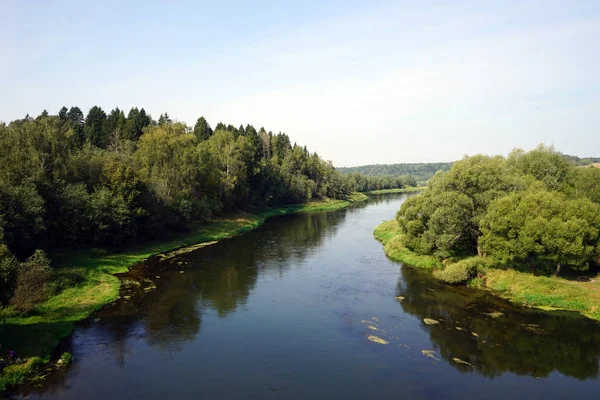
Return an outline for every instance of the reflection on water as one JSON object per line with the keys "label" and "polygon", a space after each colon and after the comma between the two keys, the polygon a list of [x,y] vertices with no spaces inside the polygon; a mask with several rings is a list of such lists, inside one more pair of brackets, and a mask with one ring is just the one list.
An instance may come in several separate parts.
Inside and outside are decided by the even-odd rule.
{"label": "reflection on water", "polygon": [[[254,287],[259,274],[282,274],[297,261],[303,261],[325,238],[335,236],[337,225],[344,220],[346,213],[312,213],[299,216],[282,217],[277,220],[277,224],[269,224],[267,229],[259,228],[258,235],[247,235],[224,241],[190,253],[186,253],[164,260],[156,257],[148,261],[143,266],[123,275],[127,289],[126,299],[98,313],[98,319],[129,318],[143,322],[146,339],[150,345],[175,350],[180,349],[183,343],[194,340],[200,329],[203,310],[212,309],[223,319],[244,304]],[[131,334],[118,325],[113,337],[120,340]],[[130,324],[131,329],[138,329],[138,324]],[[107,328],[113,328],[111,323]]]}
{"label": "reflection on water", "polygon": [[[397,295],[406,297],[400,304],[404,312],[415,315],[421,319],[428,318],[438,320],[439,324],[427,326],[429,337],[443,359],[461,371],[469,372],[474,368],[476,372],[488,377],[495,377],[507,372],[538,377],[547,377],[552,371],[558,371],[564,375],[582,379],[597,377],[600,352],[600,330],[597,322],[566,313],[549,313],[516,307],[483,291],[476,291],[461,287],[448,287],[432,279],[428,272],[405,266],[397,286]],[[467,362],[473,366],[454,361],[455,358]]]}
{"label": "reflection on water", "polygon": [[[518,307],[482,291],[444,285],[432,279],[429,273],[389,261],[372,235],[373,228],[383,220],[392,218],[406,195],[386,195],[347,210],[282,217],[269,221],[254,232],[164,260],[157,256],[123,276],[122,299],[85,322],[60,346],[75,353],[76,361],[70,369],[51,375],[45,382],[20,389],[16,397],[63,399],[143,398],[148,399],[213,397],[228,398],[449,398],[480,397],[483,390],[488,398],[573,395],[583,398],[597,394],[600,346],[600,324],[565,313],[546,313]],[[426,325],[424,318],[435,320],[438,324]]]}

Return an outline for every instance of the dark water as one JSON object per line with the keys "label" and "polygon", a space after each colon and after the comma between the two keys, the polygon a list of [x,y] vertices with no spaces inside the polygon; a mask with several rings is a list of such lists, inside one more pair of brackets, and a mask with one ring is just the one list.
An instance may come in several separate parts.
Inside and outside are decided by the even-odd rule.
{"label": "dark water", "polygon": [[[38,387],[25,387],[15,396],[36,399],[182,399],[211,398],[234,399],[330,399],[535,398],[599,398],[600,324],[568,314],[546,313],[516,307],[484,292],[437,284],[428,273],[389,261],[371,232],[380,221],[392,218],[406,195],[380,197],[358,208],[334,212],[299,215],[274,219],[252,233],[159,262],[154,259],[127,279],[138,282],[122,295],[131,297],[95,315],[100,321],[83,323],[62,347],[73,352],[76,362],[68,371],[53,374]],[[370,342],[369,335],[378,336],[389,344]],[[423,317],[441,321],[436,325],[425,325]],[[396,300],[395,296],[405,296],[405,301]]]}

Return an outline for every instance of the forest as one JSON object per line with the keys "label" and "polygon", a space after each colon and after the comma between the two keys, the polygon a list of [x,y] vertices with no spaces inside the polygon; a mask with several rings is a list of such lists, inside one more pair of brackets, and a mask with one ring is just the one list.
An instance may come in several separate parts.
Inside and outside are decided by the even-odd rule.
{"label": "forest", "polygon": [[576,165],[573,159],[562,155],[551,147],[541,145],[529,152],[514,150],[508,157],[476,155],[456,162],[448,172],[436,174],[429,183],[427,190],[405,202],[397,214],[397,221],[403,233],[403,244],[410,250],[420,255],[428,255],[440,260],[455,260],[477,255],[476,259],[449,268],[446,273],[438,272],[437,277],[451,281],[464,280],[476,272],[475,265],[486,264],[529,271],[536,274],[580,273],[600,264],[600,169],[592,166],[584,167]]}
{"label": "forest", "polygon": [[133,108],[126,114],[117,107],[108,113],[94,105],[85,116],[79,107],[61,108],[56,116],[45,111],[35,118],[29,116],[9,123],[0,123],[0,266],[0,304],[13,312],[26,312],[33,309],[37,303],[77,282],[53,279],[53,267],[49,256],[60,249],[95,248],[113,249],[174,233],[190,231],[213,217],[235,211],[253,212],[288,204],[299,204],[318,198],[344,199],[353,192],[392,188],[414,185],[412,180],[402,177],[383,180],[358,174],[344,175],[337,171],[331,163],[291,141],[285,133],[274,133],[248,125],[237,127],[219,122],[214,128],[201,116],[192,128],[163,114],[156,121],[143,109]]}
{"label": "forest", "polygon": [[421,184],[427,182],[438,171],[447,171],[452,167],[453,162],[439,162],[435,163],[411,163],[385,164],[367,165],[352,167],[338,168],[339,171],[346,174],[359,173],[368,176],[384,178],[389,177],[406,176],[415,181]]}
{"label": "forest", "polygon": [[[397,177],[402,177],[418,184],[424,184],[430,179],[439,171],[445,172],[451,169],[453,162],[437,162],[433,163],[411,163],[383,164],[367,165],[351,167],[338,168],[338,171],[347,174],[357,173],[371,177],[377,177],[383,181],[393,179]],[[575,156],[563,154],[562,156],[573,165],[580,166],[585,166],[600,163],[600,157],[586,157],[582,158]]]}

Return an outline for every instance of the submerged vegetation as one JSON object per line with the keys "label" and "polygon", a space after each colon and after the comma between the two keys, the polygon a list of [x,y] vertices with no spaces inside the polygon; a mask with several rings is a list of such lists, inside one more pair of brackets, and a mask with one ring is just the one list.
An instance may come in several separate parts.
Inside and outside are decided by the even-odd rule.
{"label": "submerged vegetation", "polygon": [[600,170],[592,167],[580,168],[552,148],[541,146],[528,153],[516,150],[507,157],[472,156],[456,162],[448,172],[436,174],[423,193],[404,202],[394,221],[385,222],[376,228],[375,236],[384,243],[386,253],[393,259],[420,267],[434,268],[433,277],[449,284],[467,283],[472,286],[492,288],[514,301],[524,305],[578,311],[591,318],[600,319],[600,287],[593,282],[587,283],[557,277],[564,274],[571,279],[597,268],[600,260]]}

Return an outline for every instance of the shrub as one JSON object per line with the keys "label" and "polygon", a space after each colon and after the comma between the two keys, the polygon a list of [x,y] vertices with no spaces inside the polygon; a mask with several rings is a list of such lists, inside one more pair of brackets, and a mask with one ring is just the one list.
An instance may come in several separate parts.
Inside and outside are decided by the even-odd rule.
{"label": "shrub", "polygon": [[437,270],[432,273],[435,279],[451,284],[461,284],[474,277],[479,273],[483,273],[488,266],[492,263],[491,259],[479,257],[471,257],[449,265],[443,270]]}
{"label": "shrub", "polygon": [[68,352],[64,352],[61,356],[60,358],[60,362],[61,366],[67,366],[71,364],[73,360],[73,358],[72,354]]}
{"label": "shrub", "polygon": [[19,266],[19,263],[9,250],[7,246],[0,242],[0,304],[6,304],[9,298],[11,297],[17,274]]}
{"label": "shrub", "polygon": [[38,357],[33,357],[28,359],[23,363],[10,365],[4,368],[4,369],[0,375],[0,394],[7,389],[16,385],[24,382],[27,377],[36,373],[43,363],[42,359]]}
{"label": "shrub", "polygon": [[22,264],[17,276],[15,290],[10,302],[14,307],[21,311],[26,312],[30,311],[34,308],[36,304],[44,300],[47,296],[47,283],[51,280],[52,271],[49,265],[49,260],[42,250],[36,250],[34,254],[25,262]]}

